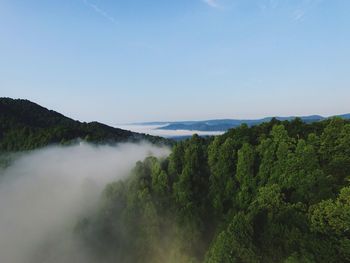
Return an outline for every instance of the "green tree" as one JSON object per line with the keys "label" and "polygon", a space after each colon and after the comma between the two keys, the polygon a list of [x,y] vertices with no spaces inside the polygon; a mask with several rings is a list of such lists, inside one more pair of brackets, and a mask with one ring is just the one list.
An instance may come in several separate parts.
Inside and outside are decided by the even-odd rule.
{"label": "green tree", "polygon": [[233,139],[229,138],[226,139],[223,144],[220,144],[220,137],[216,137],[213,141],[208,148],[208,161],[211,173],[209,178],[210,184],[209,188],[211,201],[212,205],[215,210],[216,215],[221,215],[227,213],[228,209],[232,206],[232,201],[233,197],[236,187],[236,183],[234,179],[236,170],[236,152],[234,148],[234,144]]}
{"label": "green tree", "polygon": [[350,260],[350,187],[344,187],[341,191],[337,199],[333,200],[329,199],[321,202],[315,205],[310,208],[310,214],[311,230],[316,234],[315,238],[328,241],[322,243],[324,244],[323,249],[319,249],[320,260],[326,260],[329,262],[349,262]]}
{"label": "green tree", "polygon": [[238,182],[239,188],[237,199],[237,206],[241,209],[247,208],[254,197],[256,189],[255,166],[255,152],[252,146],[246,143],[242,147],[238,152],[237,170],[236,177]]}

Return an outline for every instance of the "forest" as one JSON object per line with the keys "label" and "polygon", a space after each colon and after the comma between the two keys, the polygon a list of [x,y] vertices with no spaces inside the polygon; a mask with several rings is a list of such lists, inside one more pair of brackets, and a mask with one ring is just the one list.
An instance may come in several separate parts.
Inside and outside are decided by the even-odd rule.
{"label": "forest", "polygon": [[150,157],[138,162],[126,178],[107,184],[98,203],[98,208],[74,220],[73,234],[89,252],[93,262],[148,263],[241,263],[260,262],[264,263],[329,262],[350,262],[350,121],[337,117],[307,124],[298,118],[291,121],[272,120],[255,126],[242,125],[219,136],[203,137],[195,135],[188,139],[177,142],[113,128],[99,123],[81,123],[28,101],[2,98],[0,104],[0,167],[7,167],[20,152],[39,148],[52,144],[69,145],[79,140],[90,142],[94,145],[146,141],[171,147],[170,156],[160,158]]}
{"label": "forest", "polygon": [[190,139],[176,143],[168,158],[158,159],[150,157],[137,164],[128,178],[107,185],[101,198],[98,211],[80,219],[75,228],[75,234],[82,238],[93,254],[104,262],[203,262],[207,263],[280,262],[288,263],[305,262],[350,262],[350,122],[339,118],[307,124],[298,119],[282,122],[274,119],[270,122],[251,127],[244,125],[230,130],[222,136],[203,138],[195,135]]}

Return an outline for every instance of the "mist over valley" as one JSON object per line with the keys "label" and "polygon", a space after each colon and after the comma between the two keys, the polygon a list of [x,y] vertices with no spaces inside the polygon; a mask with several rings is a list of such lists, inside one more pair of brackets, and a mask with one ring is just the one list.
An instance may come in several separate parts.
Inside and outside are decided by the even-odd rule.
{"label": "mist over valley", "polygon": [[0,0],[0,263],[350,263],[350,33],[350,0],[158,0],[136,1],[69,0],[49,1]]}

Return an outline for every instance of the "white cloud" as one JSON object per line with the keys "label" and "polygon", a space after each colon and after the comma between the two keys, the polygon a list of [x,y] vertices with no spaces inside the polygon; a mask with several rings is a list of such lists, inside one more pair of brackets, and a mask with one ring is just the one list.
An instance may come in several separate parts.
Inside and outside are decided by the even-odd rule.
{"label": "white cloud", "polygon": [[293,18],[295,21],[299,21],[303,20],[304,16],[305,18],[306,10],[300,9],[296,10],[293,14]]}
{"label": "white cloud", "polygon": [[116,22],[115,18],[110,15],[104,10],[100,8],[100,7],[95,4],[91,3],[87,0],[83,0],[83,3],[92,9],[98,14],[100,15],[114,24],[117,24],[117,20]]}
{"label": "white cloud", "polygon": [[219,8],[220,6],[217,0],[201,0],[211,7],[215,8]]}
{"label": "white cloud", "polygon": [[289,10],[289,12],[288,17],[297,22],[303,21],[308,14],[309,13],[321,3],[324,1],[322,0],[300,0],[292,1],[272,0],[266,0],[261,2],[259,5],[260,10],[264,13],[267,13],[268,11],[273,12],[277,12],[290,9]]}
{"label": "white cloud", "polygon": [[324,0],[303,0],[299,6],[294,12],[293,15],[293,19],[296,21],[302,21],[309,12],[323,1]]}

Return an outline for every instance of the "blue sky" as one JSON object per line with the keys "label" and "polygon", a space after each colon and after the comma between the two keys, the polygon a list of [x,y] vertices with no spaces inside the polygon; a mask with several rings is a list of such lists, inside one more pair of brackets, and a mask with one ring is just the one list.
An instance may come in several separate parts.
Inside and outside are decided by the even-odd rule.
{"label": "blue sky", "polygon": [[160,0],[55,0],[0,0],[0,96],[29,99],[79,120],[89,121],[96,120],[110,124],[143,121],[155,121],[224,118],[252,118],[276,115],[281,116],[315,114],[329,115],[350,112],[350,0]]}

